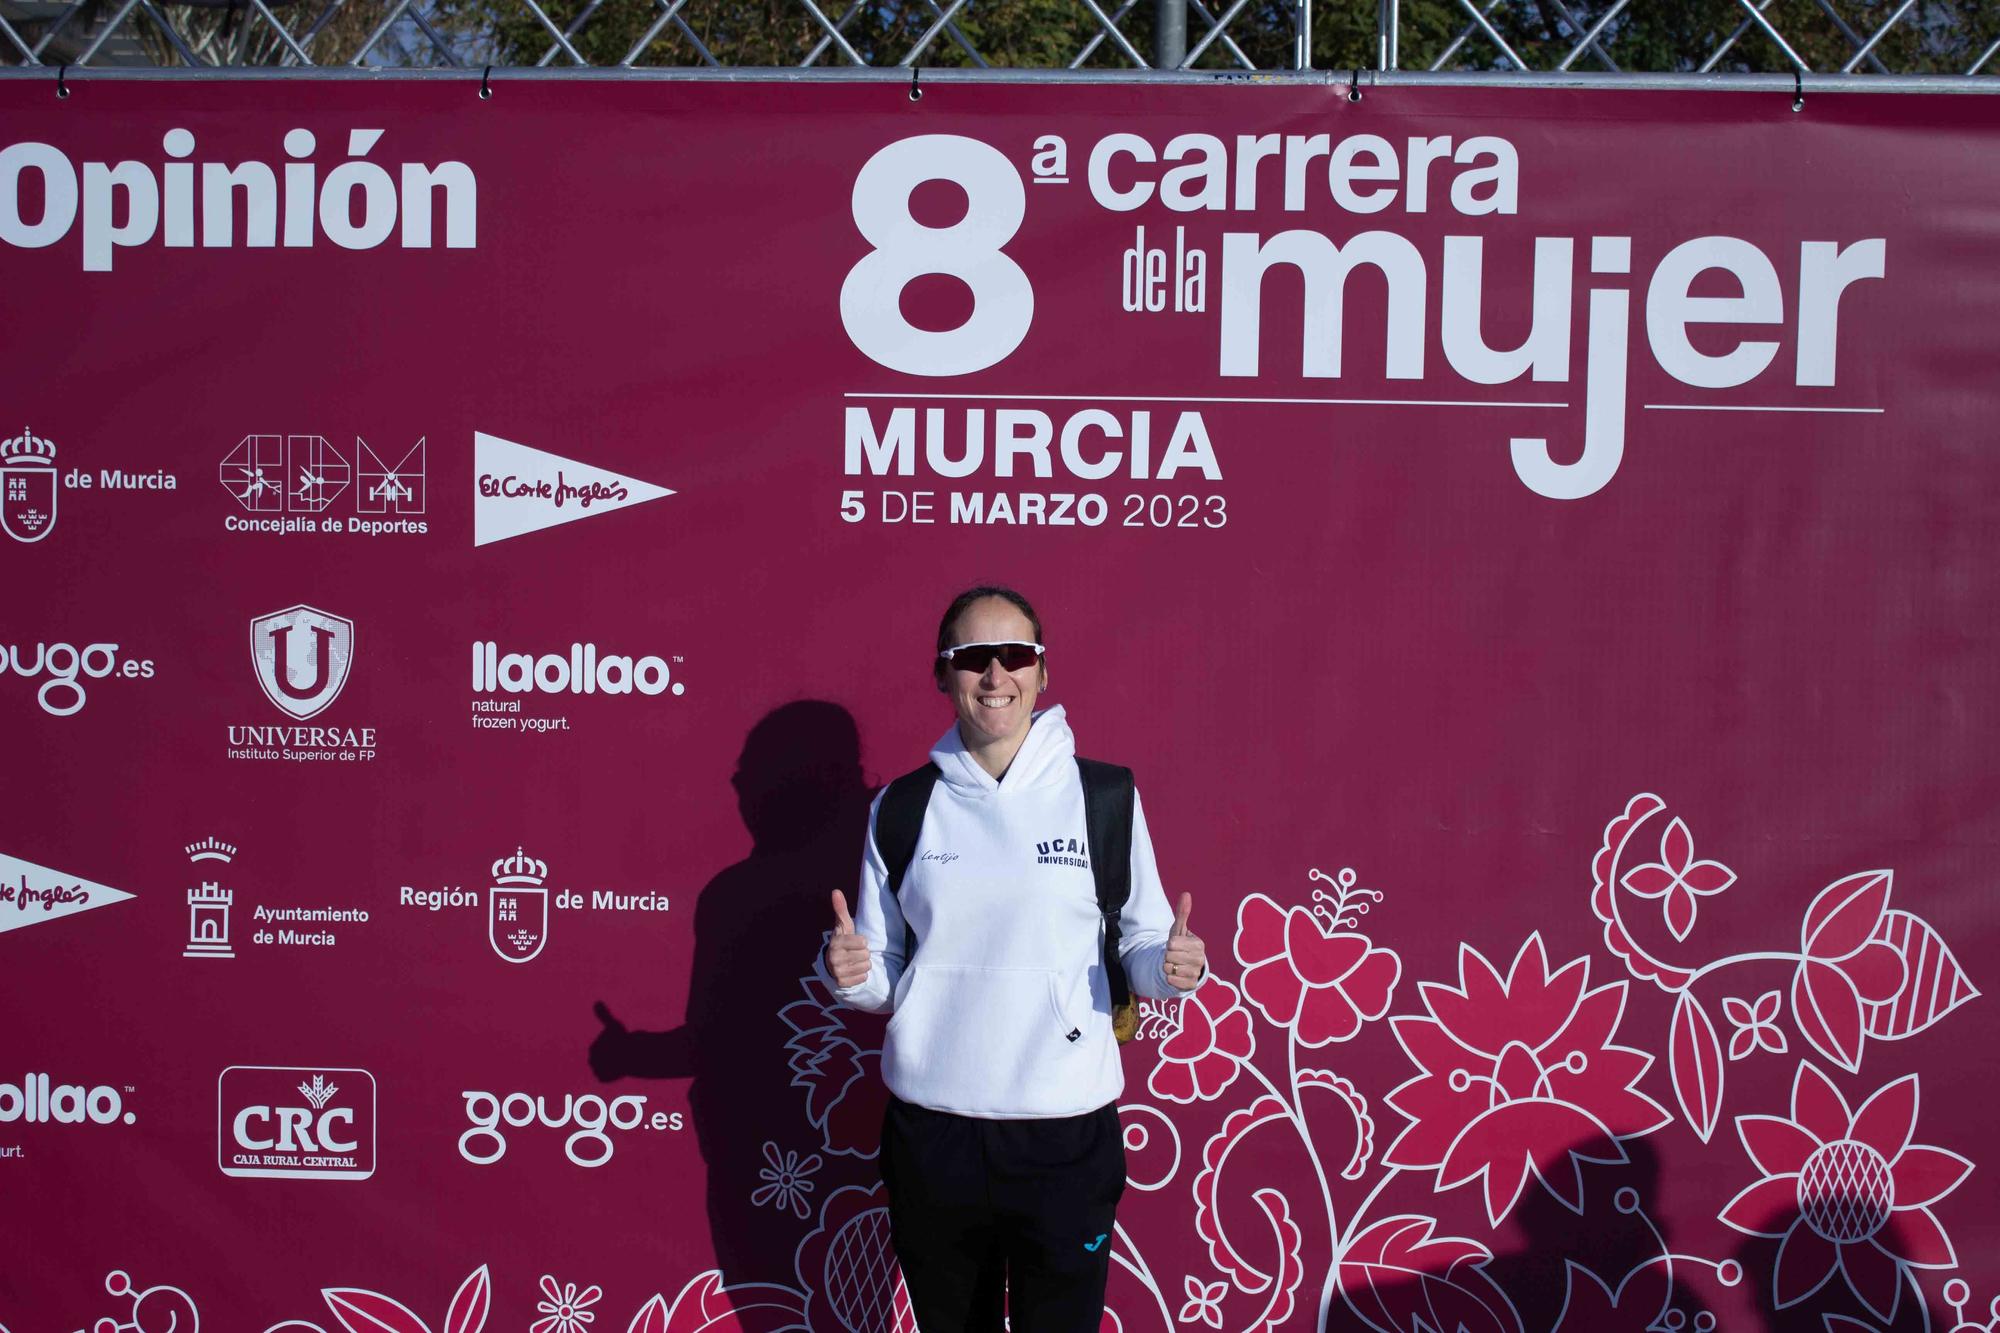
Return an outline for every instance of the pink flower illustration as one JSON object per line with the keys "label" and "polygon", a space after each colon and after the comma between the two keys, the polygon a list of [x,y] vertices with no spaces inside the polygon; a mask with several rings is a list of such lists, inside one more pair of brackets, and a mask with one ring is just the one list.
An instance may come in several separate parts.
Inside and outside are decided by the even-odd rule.
{"label": "pink flower illustration", "polygon": [[1735,1029],[1729,1042],[1728,1055],[1732,1061],[1741,1059],[1761,1048],[1781,1055],[1786,1053],[1788,1046],[1785,1034],[1774,1024],[1782,1009],[1782,997],[1778,991],[1772,990],[1760,995],[1753,1004],[1739,997],[1725,997],[1722,1002],[1724,1013]]}
{"label": "pink flower illustration", "polygon": [[1883,1005],[1901,993],[1905,979],[1905,961],[1896,946],[1876,936],[1887,910],[1892,886],[1891,872],[1882,869],[1848,876],[1824,888],[1811,903],[1801,926],[1801,957],[1791,990],[1793,1014],[1802,1034],[1817,1050],[1850,1072],[1858,1072],[1868,1021],[1864,1006]]}
{"label": "pink flower illustration", "polygon": [[1883,1322],[1893,1321],[1909,1268],[1950,1268],[1957,1263],[1951,1241],[1930,1206],[1954,1190],[1972,1169],[1972,1162],[1952,1151],[1912,1142],[1919,1103],[1918,1077],[1911,1073],[1879,1089],[1854,1113],[1829,1079],[1810,1062],[1801,1062],[1793,1084],[1790,1116],[1739,1116],[1735,1122],[1746,1153],[1764,1175],[1733,1198],[1719,1216],[1724,1223],[1746,1234],[1780,1238],[1772,1291],[1778,1309],[1804,1302],[1839,1272],[1857,1298]]}
{"label": "pink flower illustration", "polygon": [[[1281,1191],[1270,1188],[1237,1189],[1225,1194],[1220,1187],[1233,1155],[1261,1127],[1290,1123],[1284,1103],[1274,1095],[1265,1095],[1231,1113],[1203,1148],[1201,1169],[1194,1184],[1196,1234],[1206,1243],[1211,1263],[1245,1293],[1270,1293],[1269,1321],[1274,1327],[1290,1315],[1295,1290],[1303,1278],[1302,1234]],[[1262,1227],[1233,1236],[1224,1223],[1225,1204],[1240,1221],[1261,1214]],[[1247,1253],[1242,1243],[1254,1237],[1258,1253]],[[1263,1241],[1272,1241],[1272,1253],[1264,1253]]]}
{"label": "pink flower illustration", "polygon": [[1160,1044],[1160,1058],[1147,1083],[1154,1096],[1182,1104],[1214,1099],[1230,1086],[1254,1051],[1254,1039],[1250,1015],[1242,1006],[1238,988],[1218,976],[1211,976],[1207,984],[1190,994],[1179,1006],[1180,1026]]}
{"label": "pink flower illustration", "polygon": [[1374,947],[1368,937],[1333,925],[1332,914],[1297,906],[1286,909],[1264,894],[1251,894],[1240,903],[1234,948],[1243,967],[1243,996],[1272,1022],[1291,1028],[1301,1043],[1312,1048],[1355,1037],[1365,1021],[1378,1019],[1387,1013],[1402,966],[1395,952]]}
{"label": "pink flower illustration", "polygon": [[1505,979],[1471,945],[1460,946],[1460,987],[1428,982],[1419,987],[1430,1014],[1392,1019],[1397,1039],[1422,1072],[1389,1093],[1388,1102],[1410,1121],[1383,1159],[1392,1166],[1436,1169],[1439,1189],[1483,1178],[1488,1219],[1495,1226],[1512,1211],[1530,1174],[1575,1213],[1582,1210],[1581,1162],[1624,1163],[1623,1141],[1649,1133],[1669,1122],[1668,1113],[1634,1086],[1653,1062],[1649,1054],[1613,1043],[1626,999],[1626,981],[1588,990],[1589,959],[1580,957],[1551,973],[1539,933],[1522,944]]}
{"label": "pink flower illustration", "polygon": [[1720,862],[1694,859],[1691,834],[1682,818],[1673,818],[1662,835],[1659,861],[1634,866],[1620,879],[1624,888],[1643,898],[1660,898],[1666,923],[1675,940],[1685,940],[1691,932],[1696,918],[1698,898],[1718,894],[1730,887],[1737,878],[1734,872]]}
{"label": "pink flower illustration", "polygon": [[1178,1322],[1187,1323],[1200,1322],[1218,1330],[1223,1327],[1221,1303],[1228,1291],[1228,1284],[1221,1279],[1206,1285],[1190,1274],[1184,1278],[1184,1289],[1188,1299],[1180,1308],[1176,1317]]}

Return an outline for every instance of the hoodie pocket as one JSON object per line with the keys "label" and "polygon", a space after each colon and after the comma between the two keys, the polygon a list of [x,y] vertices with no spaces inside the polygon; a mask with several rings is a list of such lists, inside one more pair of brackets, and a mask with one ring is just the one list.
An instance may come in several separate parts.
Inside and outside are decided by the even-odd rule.
{"label": "hoodie pocket", "polygon": [[891,1020],[885,1038],[885,1063],[907,1089],[920,1090],[950,1105],[983,1108],[1000,1091],[1059,1072],[1077,1052],[1081,1032],[1063,1012],[1055,970],[916,964]]}

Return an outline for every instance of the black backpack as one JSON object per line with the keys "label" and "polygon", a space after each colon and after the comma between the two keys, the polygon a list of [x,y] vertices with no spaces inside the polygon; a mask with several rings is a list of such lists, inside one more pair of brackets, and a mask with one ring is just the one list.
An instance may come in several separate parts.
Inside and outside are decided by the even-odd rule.
{"label": "black backpack", "polygon": [[[1121,1045],[1136,1035],[1137,1015],[1120,957],[1120,917],[1131,890],[1130,852],[1135,808],[1135,784],[1131,769],[1080,757],[1075,760],[1082,781],[1089,853],[1099,909],[1104,925],[1104,961],[1111,994],[1114,1031]],[[894,780],[886,789],[876,816],[875,835],[877,848],[887,867],[889,891],[899,897],[901,884],[916,849],[929,799],[941,773],[934,761]],[[906,967],[917,949],[917,934],[906,920],[905,959]]]}

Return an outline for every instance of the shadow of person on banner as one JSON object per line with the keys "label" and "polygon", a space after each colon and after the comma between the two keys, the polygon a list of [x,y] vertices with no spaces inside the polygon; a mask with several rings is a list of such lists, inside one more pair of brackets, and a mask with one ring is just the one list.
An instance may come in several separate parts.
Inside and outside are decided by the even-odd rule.
{"label": "shadow of person on banner", "polygon": [[825,1195],[845,1180],[811,1180],[825,1155],[788,1047],[796,1029],[779,1012],[800,1001],[835,887],[850,890],[857,874],[871,794],[862,774],[858,728],[846,709],[824,701],[799,701],[777,708],[757,723],[746,737],[732,781],[753,848],[746,858],[721,870],[703,888],[696,903],[694,950],[684,1025],[664,1032],[629,1029],[618,1018],[614,1001],[600,999],[588,1059],[599,1080],[692,1078],[687,1097],[708,1180],[707,1207],[715,1254],[725,1282],[791,1282],[793,1252]]}
{"label": "shadow of person on banner", "polygon": [[[1670,1327],[1694,1333],[1693,1318],[1705,1308],[1677,1278],[1685,1275],[1683,1266],[1666,1262],[1672,1243],[1662,1221],[1660,1153],[1648,1137],[1622,1141],[1627,1160],[1623,1165],[1585,1161],[1581,1165],[1581,1212],[1573,1211],[1533,1179],[1525,1185],[1515,1217],[1525,1242],[1522,1248],[1499,1254],[1489,1271],[1513,1298],[1525,1328],[1564,1333],[1638,1333]],[[1548,1170],[1567,1173],[1572,1164],[1558,1158]]]}
{"label": "shadow of person on banner", "polygon": [[[1758,1328],[1787,1333],[1990,1333],[1977,1311],[1964,1310],[1970,1286],[1954,1288],[1944,1273],[1909,1267],[1895,1256],[1919,1247],[1916,1234],[1932,1235],[1931,1228],[1893,1210],[1878,1181],[1843,1177],[1833,1172],[1812,1172],[1765,1190],[1772,1205],[1757,1211],[1738,1209],[1734,1220],[1763,1234],[1742,1235],[1733,1255],[1746,1289],[1744,1301],[1758,1312]],[[1851,1147],[1848,1142],[1835,1142],[1833,1150]],[[1957,1309],[1944,1306],[1958,1296]]]}

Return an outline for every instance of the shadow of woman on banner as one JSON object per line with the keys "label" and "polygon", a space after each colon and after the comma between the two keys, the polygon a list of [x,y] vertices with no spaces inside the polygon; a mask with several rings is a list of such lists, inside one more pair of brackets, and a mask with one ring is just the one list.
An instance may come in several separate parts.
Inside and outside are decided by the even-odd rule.
{"label": "shadow of woman on banner", "polygon": [[1887,1201],[1865,1183],[1819,1178],[1805,1184],[1796,1203],[1740,1219],[1764,1234],[1742,1236],[1733,1256],[1744,1275],[1747,1303],[1757,1311],[1760,1328],[1786,1333],[1991,1333],[1983,1311],[1965,1309],[1971,1294],[1969,1286],[1942,1273],[1909,1267],[1893,1256],[1911,1248],[1908,1219],[1888,1209]]}
{"label": "shadow of woman on banner", "polygon": [[716,1259],[726,1282],[791,1282],[793,1251],[825,1195],[842,1182],[826,1171],[816,1186],[807,1167],[822,1148],[788,1061],[789,1028],[779,1011],[799,999],[823,930],[831,921],[830,889],[853,891],[872,793],[862,775],[858,728],[844,707],[821,701],[799,701],[774,709],[746,737],[732,781],[753,848],[746,858],[721,870],[703,888],[696,903],[694,951],[684,1025],[664,1032],[628,1029],[607,1000],[600,1000],[588,1059],[599,1080],[691,1078],[687,1097],[707,1177],[707,1210]]}
{"label": "shadow of woman on banner", "polygon": [[[1626,1163],[1584,1162],[1580,1174],[1582,1212],[1572,1210],[1536,1181],[1526,1183],[1514,1216],[1522,1236],[1521,1247],[1498,1254],[1488,1270],[1517,1306],[1523,1328],[1558,1333],[1643,1333],[1671,1328],[1682,1333],[1695,1333],[1703,1307],[1677,1278],[1685,1278],[1684,1265],[1666,1262],[1672,1243],[1662,1220],[1661,1159],[1650,1138],[1625,1140]],[[1572,1165],[1558,1157],[1550,1169],[1567,1172]]]}

